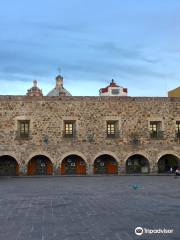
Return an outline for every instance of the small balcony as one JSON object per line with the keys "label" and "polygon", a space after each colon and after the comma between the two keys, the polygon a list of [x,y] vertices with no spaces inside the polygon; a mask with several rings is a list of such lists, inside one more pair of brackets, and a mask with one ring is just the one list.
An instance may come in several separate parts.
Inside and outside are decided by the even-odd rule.
{"label": "small balcony", "polygon": [[76,138],[77,136],[77,132],[75,131],[74,130],[71,134],[69,131],[69,133],[65,131],[63,131],[63,138],[72,139]]}
{"label": "small balcony", "polygon": [[164,132],[159,130],[160,131],[154,131],[150,132],[150,137],[151,139],[160,140],[164,139]]}
{"label": "small balcony", "polygon": [[23,133],[19,131],[16,131],[15,134],[15,140],[28,140],[32,139],[32,135],[30,131],[26,133]]}
{"label": "small balcony", "polygon": [[109,139],[115,139],[120,137],[120,131],[115,131],[114,134],[108,134],[106,131],[106,137]]}

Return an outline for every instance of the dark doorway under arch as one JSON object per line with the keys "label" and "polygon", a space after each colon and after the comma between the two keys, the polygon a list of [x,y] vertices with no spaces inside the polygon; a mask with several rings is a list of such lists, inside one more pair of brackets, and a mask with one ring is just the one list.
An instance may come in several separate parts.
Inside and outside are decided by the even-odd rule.
{"label": "dark doorway under arch", "polygon": [[32,158],[31,159],[28,164],[28,175],[52,175],[53,170],[53,166],[51,160],[47,157],[43,155],[37,155]]}
{"label": "dark doorway under arch", "polygon": [[180,159],[174,155],[172,154],[167,154],[163,156],[159,159],[158,164],[158,171],[159,173],[163,173],[170,172],[170,168],[171,170],[171,167],[174,172],[178,167],[179,165],[180,167]]}
{"label": "dark doorway under arch", "polygon": [[19,166],[15,158],[12,157],[8,155],[4,155],[0,157],[0,176],[14,176],[18,175],[19,171]]}
{"label": "dark doorway under arch", "polygon": [[85,175],[86,173],[86,161],[85,163],[84,159],[77,155],[72,155],[74,154],[70,155],[64,158],[61,164],[61,174],[64,175]]}
{"label": "dark doorway under arch", "polygon": [[95,159],[94,164],[94,173],[97,174],[117,174],[118,172],[118,164],[115,158],[110,155],[106,154],[102,155],[101,155]]}
{"label": "dark doorway under arch", "polygon": [[149,163],[148,159],[147,159],[143,156],[139,154],[134,154],[136,155],[133,155],[127,159],[126,164],[126,173],[130,174],[134,174],[149,173]]}

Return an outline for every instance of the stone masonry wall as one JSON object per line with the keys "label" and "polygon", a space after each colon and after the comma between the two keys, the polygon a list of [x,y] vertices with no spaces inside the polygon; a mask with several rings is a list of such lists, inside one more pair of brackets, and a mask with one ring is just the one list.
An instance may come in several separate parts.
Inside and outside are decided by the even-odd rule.
{"label": "stone masonry wall", "polygon": [[[55,172],[64,158],[70,154],[77,154],[83,158],[88,164],[88,173],[92,174],[92,166],[95,158],[102,154],[106,153],[115,157],[119,164],[119,173],[123,173],[125,168],[125,164],[128,157],[134,154],[141,154],[149,160],[150,164],[151,172],[157,171],[157,162],[159,158],[165,154],[172,154],[176,156],[180,159],[180,143],[175,140],[175,133],[176,121],[180,121],[180,98],[120,97],[39,97],[17,96],[0,96],[0,155],[10,155],[14,157],[20,165],[20,172],[25,171],[28,161],[34,156],[38,154],[44,155],[50,158],[53,163]],[[27,140],[21,140],[16,138],[17,124],[17,120],[30,120],[31,139]],[[164,132],[164,139],[158,140],[150,139],[149,134],[149,121],[162,121],[162,129]],[[76,138],[68,139],[63,137],[63,120],[76,120],[76,130],[77,134]],[[112,139],[106,137],[106,121],[115,120],[119,121],[119,137]],[[133,141],[135,135],[138,141],[135,145]],[[48,138],[48,142],[44,141],[45,137]]]}

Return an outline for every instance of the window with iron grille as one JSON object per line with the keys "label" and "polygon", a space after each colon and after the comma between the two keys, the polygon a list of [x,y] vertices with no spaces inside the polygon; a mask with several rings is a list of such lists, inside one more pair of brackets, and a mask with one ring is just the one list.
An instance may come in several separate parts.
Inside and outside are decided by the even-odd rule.
{"label": "window with iron grille", "polygon": [[116,121],[108,121],[107,124],[107,137],[114,137],[118,135],[118,122]]}
{"label": "window with iron grille", "polygon": [[177,121],[176,124],[176,137],[180,139],[180,121]]}
{"label": "window with iron grille", "polygon": [[151,138],[163,138],[162,126],[162,122],[160,121],[151,121],[150,124],[150,134]]}
{"label": "window with iron grille", "polygon": [[179,133],[180,133],[180,121],[177,121],[176,124],[176,132]]}
{"label": "window with iron grille", "polygon": [[64,124],[64,136],[67,137],[65,136],[69,137],[73,137],[75,134],[75,121],[65,121]]}
{"label": "window with iron grille", "polygon": [[158,123],[156,122],[150,122],[150,131],[153,132],[157,132],[158,130]]}
{"label": "window with iron grille", "polygon": [[28,120],[20,120],[19,123],[19,137],[24,138],[28,138],[29,136],[29,135],[30,129],[29,131],[30,127],[30,121]]}

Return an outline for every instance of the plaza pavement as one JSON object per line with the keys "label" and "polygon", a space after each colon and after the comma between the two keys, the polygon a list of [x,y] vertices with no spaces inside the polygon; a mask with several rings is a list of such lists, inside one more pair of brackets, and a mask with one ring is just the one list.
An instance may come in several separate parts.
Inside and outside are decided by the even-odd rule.
{"label": "plaza pavement", "polygon": [[[103,176],[99,177],[34,177],[0,178],[0,240],[129,240],[144,239],[180,240],[180,178],[174,178],[174,176]],[[133,232],[136,227],[152,229],[174,229],[173,234],[145,234],[138,236]]]}

